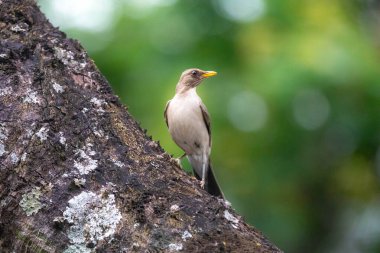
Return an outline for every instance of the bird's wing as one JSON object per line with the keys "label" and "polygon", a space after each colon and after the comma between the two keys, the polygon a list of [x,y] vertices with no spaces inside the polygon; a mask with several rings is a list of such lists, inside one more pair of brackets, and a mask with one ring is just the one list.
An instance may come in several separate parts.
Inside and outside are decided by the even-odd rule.
{"label": "bird's wing", "polygon": [[164,113],[164,116],[167,127],[169,127],[167,113],[168,107],[169,109],[169,105],[171,101],[172,100],[169,100],[166,105]]}
{"label": "bird's wing", "polygon": [[211,124],[209,114],[207,110],[207,109],[203,103],[202,104],[201,102],[200,107],[202,113],[203,119],[209,135],[209,146],[211,146]]}

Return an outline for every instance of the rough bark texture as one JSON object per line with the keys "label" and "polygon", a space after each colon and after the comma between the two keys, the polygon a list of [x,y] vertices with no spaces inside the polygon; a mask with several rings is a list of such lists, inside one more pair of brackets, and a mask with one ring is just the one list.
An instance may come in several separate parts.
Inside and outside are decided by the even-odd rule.
{"label": "rough bark texture", "polygon": [[78,42],[66,38],[64,34],[50,24],[32,0],[0,0],[0,211],[0,252],[172,252],[176,251],[191,252],[281,252],[259,232],[249,226],[229,207],[221,200],[213,197],[199,188],[199,183],[180,169],[156,142],[148,137],[113,94],[109,85]]}

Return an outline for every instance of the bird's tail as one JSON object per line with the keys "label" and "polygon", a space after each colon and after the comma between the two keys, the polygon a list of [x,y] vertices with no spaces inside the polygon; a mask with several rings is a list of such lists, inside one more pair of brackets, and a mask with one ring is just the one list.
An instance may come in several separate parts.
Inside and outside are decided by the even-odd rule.
{"label": "bird's tail", "polygon": [[[211,166],[211,162],[209,162],[205,183],[205,190],[212,195],[223,198],[224,200],[224,195],[220,188],[218,183],[215,177]],[[201,180],[201,177],[199,177],[194,169],[194,173],[197,179]]]}
{"label": "bird's tail", "polygon": [[213,173],[213,171],[211,167],[211,164],[209,163],[208,173],[206,181],[206,190],[211,194],[218,197],[222,197],[224,200],[224,195],[220,188],[218,183]]}

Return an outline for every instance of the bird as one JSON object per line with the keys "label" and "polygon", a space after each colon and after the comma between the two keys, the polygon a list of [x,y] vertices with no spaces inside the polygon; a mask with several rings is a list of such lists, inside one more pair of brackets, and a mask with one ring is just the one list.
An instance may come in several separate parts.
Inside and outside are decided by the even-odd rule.
{"label": "bird", "polygon": [[211,194],[224,199],[224,196],[217,182],[212,169],[210,161],[211,145],[211,132],[210,117],[206,107],[197,93],[196,89],[204,79],[217,75],[216,71],[206,71],[196,68],[186,69],[182,74],[176,86],[175,95],[172,99],[167,102],[164,114],[165,120],[170,134],[175,143],[186,153],[178,159],[186,155],[193,169],[195,176],[200,182],[201,187]]}

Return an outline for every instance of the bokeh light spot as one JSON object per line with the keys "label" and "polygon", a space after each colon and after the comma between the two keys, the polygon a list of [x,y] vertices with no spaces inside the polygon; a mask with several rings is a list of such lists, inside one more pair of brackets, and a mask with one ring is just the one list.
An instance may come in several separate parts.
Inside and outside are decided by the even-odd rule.
{"label": "bokeh light spot", "polygon": [[234,127],[242,131],[247,132],[256,131],[262,128],[265,124],[267,120],[268,113],[267,106],[264,100],[258,95],[254,93],[250,92],[241,92],[232,97],[228,105],[228,115],[230,120]]}
{"label": "bokeh light spot", "polygon": [[293,109],[294,117],[297,123],[302,127],[308,130],[313,130],[318,128],[324,124],[328,118],[330,111],[330,105],[328,100],[325,95],[318,90],[312,89],[305,89],[299,91],[296,95],[293,102]]}
{"label": "bokeh light spot", "polygon": [[255,21],[263,15],[265,11],[265,4],[263,0],[233,0],[235,1],[227,0],[218,0],[213,2],[222,13],[222,15],[231,20],[239,22],[248,22]]}
{"label": "bokeh light spot", "polygon": [[79,1],[75,0],[52,0],[44,2],[47,4],[47,8],[50,8],[53,13],[51,17],[53,23],[60,26],[63,29],[67,29],[74,28],[80,30],[86,30],[92,32],[100,32],[108,29],[114,19],[115,5],[114,1],[106,0],[83,0]]}

